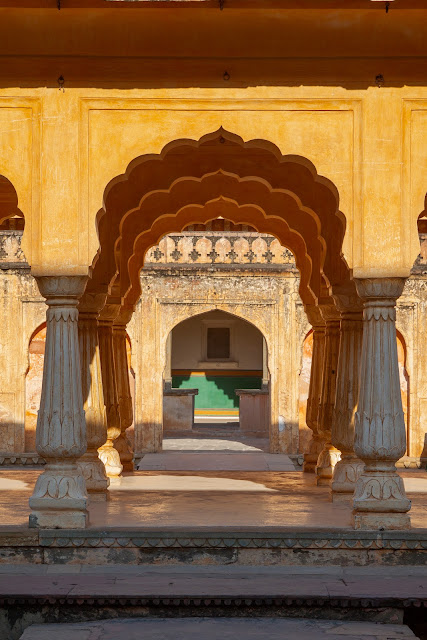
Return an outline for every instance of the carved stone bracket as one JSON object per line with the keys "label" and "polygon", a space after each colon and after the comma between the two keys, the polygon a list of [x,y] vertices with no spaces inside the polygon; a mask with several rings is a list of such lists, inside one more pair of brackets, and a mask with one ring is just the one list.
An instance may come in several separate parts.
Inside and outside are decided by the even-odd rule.
{"label": "carved stone bracket", "polygon": [[410,527],[410,519],[407,513],[412,505],[406,496],[402,480],[397,473],[395,463],[406,451],[406,438],[400,388],[396,339],[396,300],[402,294],[405,278],[356,279],[357,290],[364,303],[364,324],[358,409],[355,418],[355,451],[365,464],[365,469],[357,481],[354,498],[354,518],[355,528],[366,529],[404,529]]}
{"label": "carved stone bracket", "polygon": [[85,289],[87,278],[78,276],[37,277],[38,286],[48,305],[46,343],[41,397],[37,423],[36,442],[37,451],[47,462],[45,470],[38,478],[30,502],[31,509],[30,526],[45,528],[84,528],[87,524],[87,496],[84,479],[76,463],[86,450],[86,426],[83,405],[78,337],[78,302]]}

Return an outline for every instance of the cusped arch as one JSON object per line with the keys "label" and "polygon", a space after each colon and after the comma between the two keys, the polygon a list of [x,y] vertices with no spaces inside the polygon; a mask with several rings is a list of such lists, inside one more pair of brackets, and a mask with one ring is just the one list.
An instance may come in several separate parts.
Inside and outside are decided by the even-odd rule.
{"label": "cusped arch", "polygon": [[106,188],[103,208],[97,213],[97,220],[100,243],[100,251],[94,261],[91,286],[95,291],[102,287],[107,290],[117,272],[117,245],[122,221],[129,211],[136,210],[145,194],[155,191],[168,190],[173,183],[183,177],[200,178],[207,174],[221,171],[237,175],[240,179],[255,178],[266,181],[272,188],[287,191],[298,197],[302,207],[315,212],[321,227],[321,236],[325,238],[327,246],[324,267],[331,277],[330,284],[348,279],[348,268],[341,252],[345,229],[345,217],[340,210],[337,190],[329,180],[319,175],[310,161],[293,155],[283,156],[275,145],[265,140],[255,140],[244,142],[240,137],[220,129],[197,140],[177,140],[170,143],[157,155],[146,155],[132,161],[124,174],[113,179]]}
{"label": "cusped arch", "polygon": [[[304,240],[298,233],[290,229],[282,219],[273,217],[267,218],[263,210],[253,205],[246,205],[240,206],[235,202],[222,197],[202,205],[188,205],[169,218],[167,222],[168,233],[178,232],[184,227],[197,221],[205,223],[217,217],[219,204],[221,208],[221,215],[236,224],[245,223],[249,219],[258,232],[273,234],[281,243],[292,251],[296,260],[296,265],[301,274],[300,283],[300,294],[305,304],[315,304],[319,291],[320,284],[315,284],[315,291],[311,287],[310,277],[313,272],[319,277],[320,270],[315,271]],[[164,224],[160,218],[149,231],[140,235],[135,243],[134,250],[123,276],[123,284],[126,284],[125,275],[129,277],[128,285],[123,292],[123,298],[126,305],[131,306],[135,305],[141,292],[139,274],[142,267],[145,254],[153,246],[165,235]],[[319,267],[320,263],[315,261],[315,267]]]}
{"label": "cusped arch", "polygon": [[0,175],[0,225],[9,218],[15,216],[24,217],[22,212],[18,206],[18,198],[17,193],[11,181],[3,175]]}

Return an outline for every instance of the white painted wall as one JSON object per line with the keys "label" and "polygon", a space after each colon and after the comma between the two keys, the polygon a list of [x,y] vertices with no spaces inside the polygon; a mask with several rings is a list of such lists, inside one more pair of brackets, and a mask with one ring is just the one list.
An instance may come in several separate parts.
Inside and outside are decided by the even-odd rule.
{"label": "white painted wall", "polygon": [[[223,311],[213,311],[187,320],[174,327],[172,334],[172,369],[188,369],[195,370],[208,368],[205,364],[200,364],[206,362],[204,350],[204,342],[203,335],[206,327],[212,322],[212,326],[229,326],[231,330],[231,361],[238,361],[238,366],[232,369],[251,370],[262,370],[263,363],[262,356],[262,334],[258,329],[249,323]],[[225,363],[221,362],[219,366],[212,365],[212,368],[220,368]]]}

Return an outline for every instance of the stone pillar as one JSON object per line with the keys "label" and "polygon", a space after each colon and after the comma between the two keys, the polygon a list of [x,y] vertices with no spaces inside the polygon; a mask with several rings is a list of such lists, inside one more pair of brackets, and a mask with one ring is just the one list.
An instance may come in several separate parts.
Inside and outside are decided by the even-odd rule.
{"label": "stone pillar", "polygon": [[78,465],[85,479],[87,492],[91,500],[107,500],[109,480],[106,474],[104,465],[98,455],[98,448],[106,443],[107,433],[106,411],[104,401],[98,335],[98,314],[105,301],[105,295],[91,295],[86,293],[79,306],[79,317],[78,326],[83,400],[85,412],[87,429],[87,451],[79,461]]}
{"label": "stone pillar", "polygon": [[354,524],[356,529],[405,529],[410,527],[409,511],[411,504],[406,496],[403,481],[397,473],[395,463],[405,454],[406,440],[404,417],[402,408],[396,342],[396,301],[403,291],[405,278],[376,278],[355,280],[358,293],[364,303],[362,352],[358,408],[355,420],[355,453],[365,462],[365,467],[357,482],[354,497]]}
{"label": "stone pillar", "polygon": [[329,485],[336,465],[340,458],[340,452],[333,445],[331,441],[332,422],[334,413],[339,350],[340,336],[340,315],[334,304],[321,305],[321,312],[325,322],[325,345],[320,403],[319,408],[318,426],[320,435],[324,438],[325,443],[317,461],[316,472],[318,485]]}
{"label": "stone pillar", "polygon": [[363,470],[364,464],[354,453],[354,423],[355,411],[357,407],[358,395],[363,326],[362,317],[362,303],[354,291],[353,295],[338,294],[333,296],[337,306],[341,313],[340,332],[340,341],[335,406],[332,424],[332,443],[341,453],[341,459],[336,465],[331,485],[331,495],[332,501],[348,501],[352,499],[357,480]]}
{"label": "stone pillar", "polygon": [[78,337],[78,302],[84,291],[87,278],[82,276],[37,277],[38,286],[48,305],[46,345],[43,372],[42,390],[37,422],[36,443],[37,451],[47,462],[44,472],[39,476],[29,503],[32,511],[29,521],[30,527],[53,528],[86,528],[88,519],[87,506],[87,496],[84,479],[77,465],[77,460],[86,452],[86,427],[83,405]]}
{"label": "stone pillar", "polygon": [[120,309],[120,305],[106,305],[103,309],[100,316],[98,330],[100,354],[104,400],[106,409],[107,423],[107,440],[103,446],[99,448],[99,455],[105,467],[108,478],[117,478],[121,473],[123,469],[118,451],[114,447],[114,442],[120,435],[121,431],[119,405],[116,376],[113,341],[113,321],[117,316]]}
{"label": "stone pillar", "polygon": [[121,463],[124,471],[134,471],[133,453],[126,438],[126,429],[133,425],[133,407],[130,389],[129,378],[129,370],[126,344],[127,340],[126,326],[132,315],[133,310],[123,310],[113,325],[113,337],[114,357],[120,418],[120,424],[121,432],[118,438],[114,441],[114,446],[119,453]]}
{"label": "stone pillar", "polygon": [[309,309],[306,309],[308,317],[313,329],[313,346],[309,388],[306,412],[306,423],[313,433],[309,451],[304,454],[304,459],[303,468],[304,472],[314,473],[319,455],[323,448],[324,441],[319,432],[319,426],[318,421],[323,369],[325,342],[325,324],[318,307],[313,307]]}

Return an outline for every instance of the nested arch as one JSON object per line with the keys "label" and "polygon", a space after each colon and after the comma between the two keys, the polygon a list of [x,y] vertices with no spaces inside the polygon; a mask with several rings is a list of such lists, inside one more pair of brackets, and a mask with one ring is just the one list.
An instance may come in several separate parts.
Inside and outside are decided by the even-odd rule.
{"label": "nested arch", "polygon": [[[307,248],[317,240],[324,244],[321,270],[331,285],[349,280],[349,271],[341,252],[345,229],[345,216],[340,212],[338,194],[333,184],[316,172],[315,168],[307,159],[291,155],[283,156],[275,145],[265,140],[244,141],[232,133],[220,129],[197,140],[176,140],[167,145],[160,154],[143,156],[134,160],[123,175],[112,180],[105,190],[104,205],[97,215],[100,250],[94,261],[89,290],[107,292],[117,275],[127,268],[124,252],[129,250],[129,240],[123,242],[122,232],[133,235],[126,221],[135,211],[139,234],[146,234],[162,216],[173,216],[185,206],[197,204],[192,197],[196,183],[209,175],[211,186],[216,182],[216,193],[210,197],[221,197],[221,190],[229,188],[232,181],[239,183],[241,204],[250,204],[244,200],[245,189],[253,189],[252,201],[257,198],[260,202],[251,202],[261,208],[265,195],[261,194],[262,188],[269,193],[270,200],[279,197],[287,200],[286,204],[275,202],[269,213],[286,221],[290,230],[300,232],[291,225],[298,225],[297,209],[300,217],[299,224],[307,227],[302,236]],[[151,202],[153,209],[141,211],[141,203]],[[314,234],[308,222],[309,216],[318,229]],[[165,210],[156,211],[160,201],[166,201]],[[268,225],[263,231],[281,237]],[[315,259],[311,247],[307,252],[312,263]],[[164,229],[161,235],[173,231],[170,227]],[[288,211],[295,211],[292,223]],[[249,225],[253,220],[245,220]],[[191,222],[204,222],[196,219]]]}
{"label": "nested arch", "polygon": [[274,235],[282,245],[290,249],[295,257],[297,267],[301,273],[300,288],[301,297],[306,304],[314,304],[320,293],[321,254],[317,253],[311,257],[304,240],[298,232],[291,230],[283,219],[272,216],[268,217],[263,210],[254,205],[247,205],[239,206],[235,201],[226,199],[222,197],[202,205],[189,205],[179,210],[175,216],[162,217],[146,232],[139,235],[135,241],[132,254],[121,274],[121,280],[122,292],[125,303],[130,306],[135,304],[140,294],[140,283],[139,274],[145,255],[149,248],[158,243],[161,237],[165,235],[165,228],[170,233],[178,232],[190,224],[207,222],[218,217],[218,213],[235,224],[247,223],[250,218],[253,227],[259,232]]}

